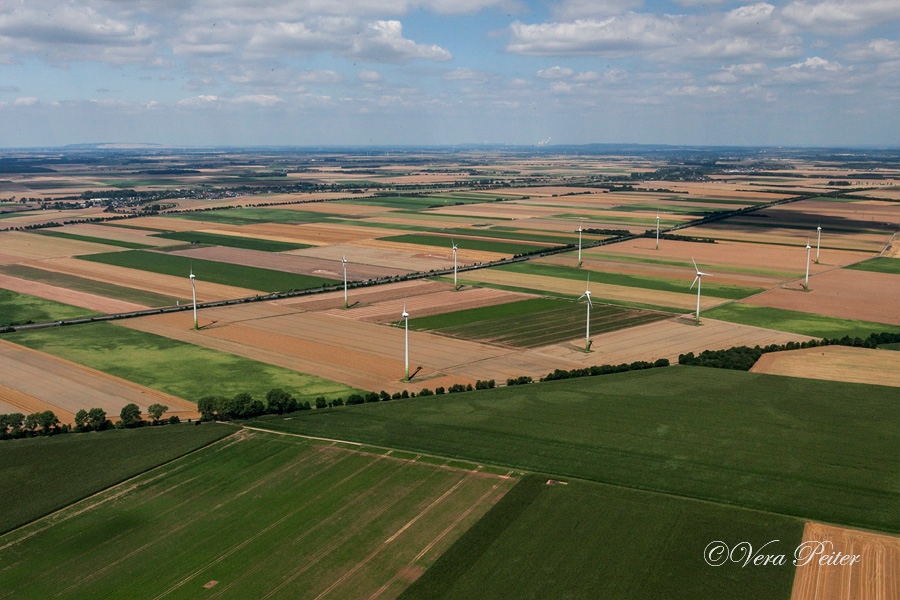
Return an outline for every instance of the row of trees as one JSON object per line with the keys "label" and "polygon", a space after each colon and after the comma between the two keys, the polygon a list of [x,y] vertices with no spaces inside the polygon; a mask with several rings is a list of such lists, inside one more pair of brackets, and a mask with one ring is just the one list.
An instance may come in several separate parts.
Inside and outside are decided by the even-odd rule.
{"label": "row of trees", "polygon": [[900,334],[886,333],[874,333],[865,338],[845,336],[841,338],[828,338],[798,342],[789,342],[785,344],[774,344],[763,347],[738,346],[722,350],[706,350],[695,356],[692,352],[679,356],[678,363],[682,365],[700,366],[749,371],[761,356],[766,353],[836,345],[869,348],[876,348],[881,345],[886,344],[900,343]]}
{"label": "row of trees", "polygon": [[654,362],[642,361],[637,361],[630,363],[624,363],[616,365],[607,364],[569,370],[564,370],[558,369],[541,378],[540,381],[549,381],[573,378],[586,377],[625,372],[635,370],[639,370],[662,367],[668,367],[670,363],[669,359],[662,358]]}
{"label": "row of trees", "polygon": [[77,433],[106,430],[116,428],[133,428],[148,425],[174,424],[180,422],[179,417],[174,415],[167,419],[162,419],[162,415],[168,410],[168,406],[160,404],[152,404],[148,408],[149,421],[143,419],[138,405],[131,403],[121,409],[119,421],[115,423],[107,418],[107,414],[102,408],[81,409],[76,413],[73,427],[60,421],[53,411],[48,410],[25,415],[21,413],[0,414],[0,440],[40,436],[49,436],[72,432]]}

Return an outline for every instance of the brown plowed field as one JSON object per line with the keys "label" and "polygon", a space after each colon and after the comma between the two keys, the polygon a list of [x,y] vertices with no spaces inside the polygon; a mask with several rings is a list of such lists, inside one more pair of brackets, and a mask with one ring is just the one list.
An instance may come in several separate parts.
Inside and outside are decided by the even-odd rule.
{"label": "brown plowed field", "polygon": [[[316,258],[230,247],[203,247],[171,252],[173,254],[195,258],[287,272],[299,274],[332,278],[343,281],[343,267],[341,262]],[[347,267],[348,281],[355,281],[378,278],[408,273],[409,271],[402,269],[393,269],[356,263],[350,255]]]}
{"label": "brown plowed field", "polygon": [[[690,264],[692,256],[699,264],[718,265],[725,269],[732,267],[770,271],[804,274],[806,266],[805,237],[803,237],[803,248],[725,241],[718,242],[714,244],[695,242],[660,240],[660,250],[655,250],[655,239],[644,238],[583,251],[583,256],[587,257],[593,254],[636,256],[647,259],[683,261]],[[814,264],[815,249],[813,246],[810,268],[811,274],[825,270],[830,266],[844,266],[870,258],[872,254],[852,251],[822,250],[819,265]]]}
{"label": "brown plowed field", "polygon": [[[189,279],[111,265],[69,258],[60,258],[22,263],[28,266],[54,272],[64,273],[113,284],[152,292],[173,297],[189,296],[191,291]],[[198,278],[196,286],[197,292],[197,300],[201,302],[253,296],[263,292],[205,282]]]}
{"label": "brown plowed field", "polygon": [[776,288],[742,301],[747,304],[806,312],[842,318],[900,325],[900,304],[897,299],[900,288],[900,275],[844,269],[835,269],[810,278],[810,292],[804,292],[799,287],[799,282],[790,288]]}
{"label": "brown plowed field", "polygon": [[[754,242],[769,244],[791,244],[805,248],[808,239],[815,250],[816,235],[815,224],[807,230],[781,227],[771,224],[747,224],[733,218],[722,222],[686,228],[678,231],[679,234],[700,237],[706,237],[724,240]],[[827,247],[822,253],[835,252],[828,248],[836,248],[849,251],[880,252],[890,235],[889,233],[829,233],[823,229],[822,246]]]}
{"label": "brown plowed field", "polygon": [[[395,211],[396,209],[388,207],[376,206],[361,204],[351,204],[332,202],[323,202],[319,203],[309,203],[278,206],[278,208],[297,210],[307,212],[326,213],[350,216],[382,214]],[[342,197],[346,197],[346,194],[337,194]]]}
{"label": "brown plowed field", "polygon": [[900,387],[900,352],[896,351],[836,346],[802,349],[764,354],[750,371],[777,375]]}
{"label": "brown plowed field", "polygon": [[[72,219],[85,219],[93,217],[103,216],[103,207],[93,207],[95,208],[64,210],[40,210],[22,214],[22,216],[6,218],[0,221],[0,230],[16,227],[23,227],[30,225],[62,221]],[[40,194],[43,195],[48,192],[41,189]]]}
{"label": "brown plowed field", "polygon": [[31,233],[16,231],[0,232],[0,251],[4,257],[3,263],[8,264],[29,260],[35,260],[48,258],[67,257],[78,255],[98,253],[111,251],[111,247],[107,245],[47,236]]}
{"label": "brown plowed field", "polygon": [[179,232],[184,231],[192,231],[221,226],[217,223],[200,221],[188,219],[157,217],[140,217],[121,222],[130,226],[139,227],[145,227],[162,231],[166,230]]}
{"label": "brown plowed field", "polygon": [[[421,294],[429,294],[452,289],[451,283],[426,280],[412,280],[374,287],[365,287],[349,291],[349,300],[355,309],[364,307],[370,304],[394,299],[411,298]],[[294,307],[304,310],[324,310],[343,307],[343,292],[339,291],[294,299],[280,300],[275,302],[281,306]]]}
{"label": "brown plowed field", "polygon": [[350,310],[332,309],[326,313],[348,318],[376,322],[394,322],[399,320],[400,312],[398,306],[402,307],[404,302],[409,312],[421,317],[450,312],[502,304],[536,297],[531,295],[486,288],[466,288],[455,292],[451,290],[409,297],[398,303],[398,298],[386,300]]}
{"label": "brown plowed field", "polygon": [[818,547],[817,541],[823,543],[822,551],[826,556],[838,552],[848,555],[858,555],[860,560],[851,565],[820,565],[816,558],[798,566],[796,570],[791,600],[895,600],[900,598],[900,537],[891,536],[811,522],[807,522],[804,529],[803,542],[813,542],[810,546]]}
{"label": "brown plowed field", "polygon": [[25,280],[0,274],[0,288],[31,295],[99,312],[110,313],[128,312],[148,308],[141,305],[59,287],[42,283]]}
{"label": "brown plowed field", "polygon": [[0,340],[0,385],[16,391],[19,395],[15,396],[0,389],[0,399],[9,404],[14,402],[25,403],[29,397],[36,399],[39,403],[32,403],[34,410],[53,410],[63,422],[68,422],[63,417],[73,418],[77,410],[98,407],[104,409],[111,418],[117,417],[122,407],[129,403],[136,403],[144,414],[150,404],[159,403],[169,406],[169,414],[176,414],[183,418],[192,418],[197,416],[195,405],[184,400],[47,354]]}
{"label": "brown plowed field", "polygon": [[551,217],[562,212],[569,212],[556,207],[525,206],[517,203],[493,203],[489,204],[478,204],[456,205],[431,210],[434,214],[442,214],[500,219],[524,219],[540,217]]}
{"label": "brown plowed field", "polygon": [[[693,310],[696,306],[696,293],[690,290],[690,281],[685,284],[685,293],[679,293],[591,282],[591,291],[594,298],[647,304]],[[465,273],[463,278],[480,282],[574,295],[579,295],[584,292],[585,282],[572,279],[516,273],[491,269],[485,269]],[[701,311],[722,304],[728,301],[720,298],[706,297],[701,295]]]}
{"label": "brown plowed field", "polygon": [[639,360],[655,360],[659,358],[666,358],[675,363],[679,354],[690,352],[698,353],[708,349],[713,350],[745,345],[752,347],[756,345],[782,344],[792,341],[803,341],[813,339],[806,336],[704,318],[701,314],[701,326],[695,326],[692,318],[675,318],[594,336],[593,353],[586,354],[573,344],[558,344],[540,349],[544,354],[561,357],[584,366],[609,363],[614,364]]}

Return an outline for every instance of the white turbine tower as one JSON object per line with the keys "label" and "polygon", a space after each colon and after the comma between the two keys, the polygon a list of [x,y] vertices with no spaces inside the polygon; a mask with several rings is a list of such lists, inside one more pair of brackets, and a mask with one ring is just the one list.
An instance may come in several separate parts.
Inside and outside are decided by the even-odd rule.
{"label": "white turbine tower", "polygon": [[806,274],[804,287],[807,292],[809,289],[808,280],[809,282],[809,273],[810,259],[811,247],[809,243],[809,238],[806,246],[807,252]]}
{"label": "white turbine tower", "polygon": [[583,219],[581,219],[579,226],[580,227],[576,230],[579,235],[578,248],[578,267],[580,268],[582,265],[582,241],[583,223]]}
{"label": "white turbine tower", "polygon": [[816,261],[815,259],[816,264],[819,264],[820,244],[821,237],[821,233],[822,229],[821,226],[817,226],[817,250]]}
{"label": "white turbine tower", "polygon": [[451,239],[452,248],[453,256],[454,280],[453,291],[457,291],[458,288],[457,283],[457,253],[458,247],[453,239]]}
{"label": "white turbine tower", "polygon": [[408,327],[408,323],[409,313],[407,313],[405,300],[404,305],[403,311],[401,317],[404,321],[405,329],[405,380],[407,383],[410,379],[409,374],[409,350]]}
{"label": "white turbine tower", "polygon": [[195,283],[195,276],[192,271],[192,266],[191,268],[189,277],[190,279],[192,288],[193,304],[194,330],[199,329],[198,325],[197,308],[196,294]]}
{"label": "white turbine tower", "polygon": [[700,297],[702,278],[704,276],[711,276],[713,275],[701,272],[697,266],[695,261],[692,256],[692,261],[695,267],[696,275],[694,280],[691,286],[691,290],[696,282],[698,288],[697,297],[696,324],[699,325],[700,323],[699,315],[700,311]]}
{"label": "white turbine tower", "polygon": [[578,299],[586,298],[587,304],[586,334],[586,339],[585,352],[591,352],[590,327],[590,311],[592,306],[591,295],[589,288],[589,273],[588,275],[585,293]]}
{"label": "white turbine tower", "polygon": [[348,301],[347,271],[347,262],[346,258],[342,255],[342,259],[344,282],[344,307],[345,309],[349,308]]}
{"label": "white turbine tower", "polygon": [[659,210],[657,211],[656,222],[656,250],[660,249],[659,248],[660,221]]}

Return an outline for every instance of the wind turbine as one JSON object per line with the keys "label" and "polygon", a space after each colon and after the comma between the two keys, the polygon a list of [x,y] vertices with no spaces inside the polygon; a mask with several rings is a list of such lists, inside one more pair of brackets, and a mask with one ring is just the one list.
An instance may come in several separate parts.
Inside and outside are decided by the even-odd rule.
{"label": "wind turbine", "polygon": [[406,310],[406,303],[404,300],[404,304],[403,311],[401,317],[404,321],[405,329],[405,380],[403,381],[409,382],[410,379],[409,374],[409,360],[408,325],[408,319],[410,315]]}
{"label": "wind turbine", "polygon": [[809,279],[809,271],[810,259],[811,247],[809,243],[809,238],[806,247],[807,251],[807,255],[806,274],[804,287],[806,291],[809,291],[809,287],[808,283]]}
{"label": "wind turbine", "polygon": [[591,352],[590,327],[590,310],[592,306],[591,295],[589,288],[589,275],[588,273],[586,288],[586,290],[584,294],[577,299],[585,298],[587,302],[586,338],[585,352]]}
{"label": "wind turbine", "polygon": [[189,276],[191,283],[192,288],[193,304],[194,330],[199,330],[198,324],[197,309],[196,295],[195,280],[195,276],[192,271],[192,265]]}
{"label": "wind turbine", "polygon": [[710,274],[704,273],[699,270],[693,257],[692,256],[692,261],[695,267],[696,275],[694,280],[691,286],[691,290],[696,282],[698,288],[696,318],[696,324],[699,325],[700,323],[699,315],[700,311],[700,295],[702,280],[702,276],[713,276]]}
{"label": "wind turbine", "polygon": [[582,241],[583,221],[583,217],[580,222],[579,227],[576,231],[577,231],[579,235],[578,250],[578,267],[580,268],[582,265],[582,260],[581,256],[582,252]]}
{"label": "wind turbine", "polygon": [[821,233],[822,229],[821,226],[817,226],[817,253],[815,263],[819,265],[819,255],[820,247]]}
{"label": "wind turbine", "polygon": [[656,250],[660,249],[659,248],[660,221],[659,210],[657,211],[656,222]]}
{"label": "wind turbine", "polygon": [[458,247],[455,243],[455,241],[451,238],[453,256],[454,278],[454,282],[453,291],[457,291],[458,288],[457,283],[457,251]]}
{"label": "wind turbine", "polygon": [[342,259],[344,282],[344,307],[345,309],[349,308],[348,301],[347,273],[347,262],[346,258],[342,255]]}

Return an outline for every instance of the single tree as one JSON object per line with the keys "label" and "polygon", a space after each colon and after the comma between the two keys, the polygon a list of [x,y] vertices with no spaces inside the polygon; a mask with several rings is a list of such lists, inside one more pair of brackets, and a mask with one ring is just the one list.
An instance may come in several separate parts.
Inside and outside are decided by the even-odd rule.
{"label": "single tree", "polygon": [[167,411],[169,407],[161,404],[156,403],[149,405],[148,409],[148,413],[154,421],[160,420],[163,414]]}
{"label": "single tree", "polygon": [[138,426],[142,421],[139,407],[133,403],[129,403],[122,408],[120,414],[120,419],[124,427],[129,428]]}

